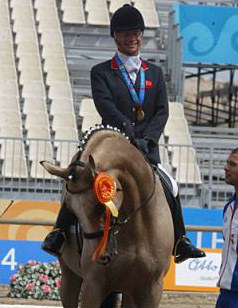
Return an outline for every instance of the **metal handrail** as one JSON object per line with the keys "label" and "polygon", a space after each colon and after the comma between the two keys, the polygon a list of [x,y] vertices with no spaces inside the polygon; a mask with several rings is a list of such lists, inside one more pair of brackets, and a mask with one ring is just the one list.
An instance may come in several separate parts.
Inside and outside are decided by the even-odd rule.
{"label": "metal handrail", "polygon": [[0,219],[0,224],[20,225],[35,225],[48,226],[52,226],[54,225],[54,221],[52,220],[35,220],[17,219]]}
{"label": "metal handrail", "polygon": [[[35,225],[48,226],[52,226],[54,225],[54,221],[52,220],[35,220],[17,219],[0,219],[0,224],[4,224],[23,225]],[[190,225],[185,225],[187,231],[197,232],[195,231],[212,232],[222,232],[222,227],[216,226],[206,226]]]}

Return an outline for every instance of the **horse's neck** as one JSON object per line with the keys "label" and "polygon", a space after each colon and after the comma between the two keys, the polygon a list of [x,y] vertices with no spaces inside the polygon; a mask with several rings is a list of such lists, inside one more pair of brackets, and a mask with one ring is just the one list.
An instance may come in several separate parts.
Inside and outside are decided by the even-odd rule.
{"label": "horse's neck", "polygon": [[158,227],[158,222],[163,212],[166,205],[166,201],[164,197],[163,189],[159,178],[155,176],[152,169],[148,165],[148,169],[142,170],[144,172],[137,174],[137,176],[133,182],[134,186],[130,186],[130,190],[127,194],[128,199],[125,199],[123,206],[126,216],[131,218],[130,221],[131,227],[130,234],[132,231],[137,238],[139,234],[142,240],[146,238],[142,235],[145,233],[148,235],[153,236],[153,235]]}
{"label": "horse's neck", "polygon": [[122,139],[126,139],[119,133],[114,131],[106,130],[100,130],[102,131],[98,131],[94,134],[88,139],[85,140],[86,144],[85,149],[86,152],[91,151],[96,148],[100,147],[103,141],[108,139],[109,138],[113,138],[117,140]]}
{"label": "horse's neck", "polygon": [[125,187],[126,193],[125,191],[126,196],[125,201],[130,211],[134,210],[135,206],[139,205],[149,198],[154,188],[155,182],[153,170],[142,155],[127,139],[117,132],[111,131],[99,131],[89,139],[82,155],[83,159],[87,160],[89,155],[93,156],[96,164],[97,172],[114,170],[117,170],[116,174],[120,173]]}
{"label": "horse's neck", "polygon": [[145,164],[140,168],[135,166],[133,169],[133,165],[136,165],[136,162],[130,162],[131,171],[124,174],[123,182],[125,183],[124,192],[125,190],[123,205],[124,211],[127,215],[134,212],[143,211],[147,209],[147,205],[151,202],[154,196],[156,181],[152,170],[149,165]]}

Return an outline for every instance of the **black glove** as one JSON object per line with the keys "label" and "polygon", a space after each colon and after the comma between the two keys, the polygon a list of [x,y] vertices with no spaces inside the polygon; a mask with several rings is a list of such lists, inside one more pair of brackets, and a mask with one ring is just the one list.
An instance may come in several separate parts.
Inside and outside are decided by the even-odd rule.
{"label": "black glove", "polygon": [[128,121],[124,122],[123,122],[122,126],[122,130],[126,135],[127,136],[129,137],[130,141],[133,141],[135,139],[134,130],[132,124]]}
{"label": "black glove", "polygon": [[148,144],[148,140],[143,138],[135,138],[134,142],[135,142],[136,147],[146,155],[149,154]]}

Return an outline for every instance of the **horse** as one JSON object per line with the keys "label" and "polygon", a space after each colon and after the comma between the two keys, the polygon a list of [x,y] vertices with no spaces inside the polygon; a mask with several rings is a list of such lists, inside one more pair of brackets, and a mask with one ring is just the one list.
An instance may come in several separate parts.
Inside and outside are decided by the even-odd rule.
{"label": "horse", "polygon": [[122,307],[149,308],[159,307],[163,290],[163,279],[169,268],[174,244],[174,232],[171,214],[160,180],[144,156],[130,141],[128,137],[117,129],[110,127],[96,126],[88,131],[81,139],[78,153],[75,154],[67,168],[57,166],[50,162],[42,161],[42,166],[51,174],[63,179],[62,200],[77,219],[83,236],[82,246],[76,231],[69,233],[62,255],[59,259],[62,272],[62,279],[60,293],[62,303],[64,308],[76,308],[81,297],[81,308],[99,308],[107,296],[115,291],[122,294]]}

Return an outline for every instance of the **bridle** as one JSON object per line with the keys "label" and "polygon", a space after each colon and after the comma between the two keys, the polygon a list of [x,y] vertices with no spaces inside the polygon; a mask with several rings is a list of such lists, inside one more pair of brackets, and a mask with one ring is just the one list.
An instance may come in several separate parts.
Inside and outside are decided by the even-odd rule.
{"label": "bridle", "polygon": [[[113,234],[115,235],[119,233],[120,229],[124,226],[133,218],[135,214],[141,210],[145,205],[147,205],[153,196],[155,191],[156,181],[155,173],[154,172],[152,167],[151,165],[151,169],[153,177],[153,187],[151,192],[148,197],[145,198],[138,207],[137,207],[124,219],[116,218],[114,217],[111,219],[109,231]],[[73,180],[77,179],[77,166],[85,167],[87,165],[83,162],[79,160],[81,153],[79,152],[77,156],[75,161],[70,164],[69,167],[70,170],[68,178],[69,180]],[[104,230],[100,230],[95,232],[91,232],[89,233],[82,230],[83,237],[86,239],[95,239],[100,237],[103,236]],[[79,190],[76,192],[71,191],[66,182],[66,191],[71,194],[79,194],[84,193],[92,189],[92,185],[90,185],[83,187]],[[102,205],[99,203],[98,201],[98,205]]]}

